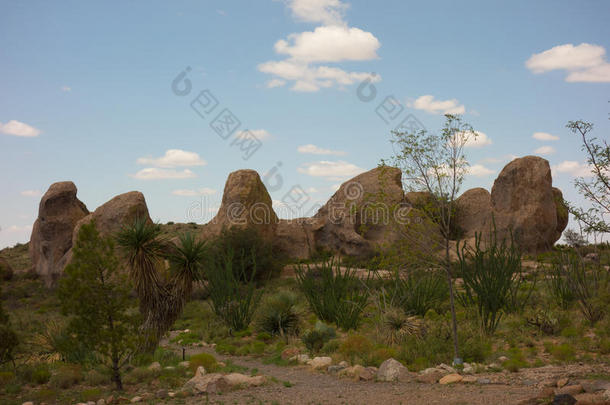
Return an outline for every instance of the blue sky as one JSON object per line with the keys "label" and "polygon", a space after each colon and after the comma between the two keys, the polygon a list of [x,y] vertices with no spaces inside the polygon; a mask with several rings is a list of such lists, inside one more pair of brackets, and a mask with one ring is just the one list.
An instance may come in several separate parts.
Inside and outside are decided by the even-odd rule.
{"label": "blue sky", "polygon": [[[204,223],[215,213],[228,173],[243,167],[274,174],[269,181],[281,217],[292,215],[281,202],[296,185],[310,198],[301,211],[306,214],[328,199],[339,183],[391,156],[390,130],[409,113],[430,130],[441,128],[444,112],[459,113],[482,134],[467,153],[473,168],[464,189],[480,185],[489,189],[500,170],[512,157],[538,153],[551,161],[554,182],[569,200],[580,202],[571,184],[575,176],[588,173],[578,139],[564,128],[568,120],[582,119],[595,123],[595,137],[609,139],[610,85],[610,3],[606,1],[428,1],[424,2],[332,0],[45,2],[47,1],[1,1],[0,7],[0,247],[28,241],[41,194],[55,181],[72,180],[78,186],[78,196],[91,211],[115,195],[132,190],[143,191],[154,220]],[[213,119],[227,107],[241,124],[225,141],[209,126]],[[206,89],[219,103],[209,116],[200,117],[189,105]],[[172,91],[172,81],[189,66],[190,93],[181,97]],[[387,124],[378,114],[391,100],[398,100],[405,110]],[[357,95],[362,80],[371,80],[377,95],[367,102]],[[253,142],[254,136],[262,145],[247,160],[236,142]]]}

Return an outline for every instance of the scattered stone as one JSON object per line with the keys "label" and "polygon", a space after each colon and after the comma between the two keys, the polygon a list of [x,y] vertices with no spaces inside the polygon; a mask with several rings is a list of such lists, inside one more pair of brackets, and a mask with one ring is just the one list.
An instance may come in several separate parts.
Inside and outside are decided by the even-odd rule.
{"label": "scattered stone", "polygon": [[141,394],[142,401],[150,401],[154,399],[156,397],[151,393],[147,393],[149,392]]}
{"label": "scattered stone", "polygon": [[288,360],[292,358],[294,358],[299,355],[299,349],[295,348],[287,348],[283,350],[281,354],[281,358],[284,360]]}
{"label": "scattered stone", "polygon": [[[88,400],[87,405],[96,405],[95,401],[89,401]],[[42,405],[42,404],[43,403],[39,404]]]}
{"label": "scattered stone", "polygon": [[582,392],[583,392],[583,388],[580,384],[577,384],[573,385],[567,385],[563,387],[558,389],[556,392],[557,395],[561,395],[566,394],[572,396],[573,396]]}
{"label": "scattered stone", "polygon": [[179,363],[178,362],[178,367],[185,368],[189,368],[190,366],[190,361],[183,361]]}
{"label": "scattered stone", "polygon": [[34,405],[34,403],[30,401],[26,402],[25,402],[21,405]]}
{"label": "scattered stone", "polygon": [[197,371],[196,369],[195,377],[201,377],[205,375],[206,373],[206,371],[204,367],[202,366],[198,366]]}
{"label": "scattered stone", "polygon": [[498,358],[498,362],[503,363],[509,360],[508,357],[504,356],[501,356]]}
{"label": "scattered stone", "polygon": [[582,393],[577,395],[573,396],[577,400],[577,404],[599,405],[608,403],[604,397],[601,393],[597,394],[589,393]]}
{"label": "scattered stone", "polygon": [[491,384],[491,380],[487,378],[477,378],[477,384],[484,385],[486,385]]}
{"label": "scattered stone", "polygon": [[475,370],[473,366],[474,365],[472,365],[468,363],[464,363],[463,366],[462,372],[465,374],[474,374]]}
{"label": "scattered stone", "polygon": [[167,366],[163,368],[166,370],[174,370],[177,368],[173,366]]}
{"label": "scattered stone", "polygon": [[345,368],[339,372],[339,376],[342,376],[354,378],[356,381],[361,380],[372,380],[375,376],[368,370],[359,364],[354,366]]}
{"label": "scattered stone", "polygon": [[132,403],[137,403],[142,401],[143,400],[141,396],[137,396],[133,397],[130,401]]}
{"label": "scattered stone", "polygon": [[429,368],[422,371],[415,379],[419,382],[429,384],[434,384],[438,382],[443,376],[447,374],[444,370],[439,369],[435,368]]}
{"label": "scattered stone", "polygon": [[115,397],[112,395],[110,395],[110,396],[106,398],[106,403],[109,405],[113,404],[115,401]]}
{"label": "scattered stone", "polygon": [[314,370],[323,369],[327,369],[332,363],[332,358],[328,357],[315,357],[315,358],[309,361],[308,363]]}
{"label": "scattered stone", "polygon": [[106,405],[106,401],[102,398],[103,399],[99,399],[96,403],[96,405]]}
{"label": "scattered stone", "polygon": [[254,376],[248,376],[243,374],[237,373],[233,373],[223,376],[227,381],[231,387],[253,387],[262,385],[266,382],[266,378],[262,375]]}
{"label": "scattered stone", "polygon": [[396,381],[405,377],[408,376],[408,369],[398,361],[390,357],[381,364],[377,373],[377,379],[380,381]]}
{"label": "scattered stone", "polygon": [[230,389],[230,385],[227,379],[222,375],[218,373],[213,373],[193,377],[183,386],[183,390],[181,392],[181,397],[183,392],[192,390],[197,393],[217,393],[226,391]]}
{"label": "scattered stone", "polygon": [[164,399],[168,397],[169,395],[168,391],[165,389],[161,389],[157,391],[155,395],[157,399]]}
{"label": "scattered stone", "polygon": [[450,374],[455,374],[457,373],[456,369],[443,363],[441,363],[441,364],[437,366],[437,368],[445,371]]}
{"label": "scattered stone", "polygon": [[610,381],[598,380],[587,380],[585,381],[581,381],[580,383],[585,391],[585,392],[590,393],[597,393],[595,392],[610,390]]}
{"label": "scattered stone", "polygon": [[572,395],[566,394],[559,394],[554,397],[552,402],[551,405],[572,405],[576,404],[576,400]]}
{"label": "scattered stone", "polygon": [[539,387],[553,387],[557,386],[557,380],[555,379],[548,379],[544,380],[539,383]]}
{"label": "scattered stone", "polygon": [[585,261],[594,263],[598,263],[600,259],[598,253],[597,253],[592,252],[585,255],[584,258]]}
{"label": "scattered stone", "polygon": [[308,364],[311,359],[307,354],[300,354],[288,359],[291,361],[295,361],[299,363],[300,364]]}
{"label": "scattered stone", "polygon": [[176,395],[176,393],[174,392],[168,392],[168,397],[170,398],[174,398]]}
{"label": "scattered stone", "polygon": [[478,381],[477,377],[471,376],[464,376],[462,380],[462,383],[473,384],[478,382]]}
{"label": "scattered stone", "polygon": [[565,386],[566,386],[569,381],[570,380],[566,377],[559,379],[556,384],[557,388],[561,388]]}
{"label": "scattered stone", "polygon": [[459,374],[449,374],[439,379],[439,384],[444,385],[456,383],[460,382],[463,380],[463,376]]}
{"label": "scattered stone", "polygon": [[161,372],[162,368],[159,362],[154,362],[148,366],[148,370],[154,372]]}

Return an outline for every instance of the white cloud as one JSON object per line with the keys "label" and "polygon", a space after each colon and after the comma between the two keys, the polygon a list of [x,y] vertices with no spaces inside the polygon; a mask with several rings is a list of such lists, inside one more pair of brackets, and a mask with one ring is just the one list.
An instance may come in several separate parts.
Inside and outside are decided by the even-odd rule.
{"label": "white cloud", "polygon": [[468,138],[465,144],[465,147],[475,148],[479,148],[493,144],[491,140],[485,133],[478,131],[474,131],[476,136],[469,134]]}
{"label": "white cloud", "polygon": [[320,161],[314,162],[307,163],[298,168],[298,172],[316,177],[327,177],[333,179],[335,179],[355,176],[365,171],[365,170],[351,163],[343,161]]}
{"label": "white cloud", "polygon": [[16,225],[12,225],[5,229],[2,229],[2,231],[13,233],[20,232],[24,232],[31,231],[32,227],[32,225],[28,225],[20,226]]}
{"label": "white cloud", "polygon": [[487,163],[494,163],[509,162],[517,158],[518,156],[510,154],[497,158],[493,157],[489,157],[482,159],[482,162]]}
{"label": "white cloud", "polygon": [[465,112],[465,108],[457,99],[443,100],[435,100],[435,97],[431,95],[422,95],[413,102],[407,103],[409,107],[435,114],[462,114]]}
{"label": "white cloud", "polygon": [[310,187],[305,190],[309,193],[317,193],[320,191],[316,188],[314,187]]}
{"label": "white cloud", "polygon": [[586,164],[582,164],[577,161],[564,161],[560,163],[552,166],[552,171],[559,173],[566,173],[571,175],[575,177],[590,177],[593,175],[591,171],[591,167]]}
{"label": "white cloud", "polygon": [[70,88],[72,87],[66,86],[65,85],[61,87],[61,91],[64,92],[69,92],[73,89]]}
{"label": "white cloud", "polygon": [[35,137],[39,135],[41,131],[29,125],[19,121],[11,120],[5,124],[0,123],[0,133],[3,133],[9,135],[24,137]]}
{"label": "white cloud", "polygon": [[305,154],[328,155],[345,155],[347,152],[339,150],[334,150],[322,148],[312,144],[304,145],[298,146],[297,151],[300,153]]}
{"label": "white cloud", "polygon": [[131,177],[142,180],[172,179],[180,179],[193,178],[197,176],[190,170],[186,169],[179,171],[172,169],[150,168],[144,168]]}
{"label": "white cloud", "polygon": [[163,168],[172,168],[182,166],[202,166],[207,164],[197,153],[176,149],[171,149],[166,151],[164,156],[158,158],[144,157],[137,159],[137,163],[143,165],[150,165]]}
{"label": "white cloud", "polygon": [[287,55],[290,59],[307,63],[321,62],[359,61],[377,59],[377,50],[380,46],[380,42],[373,34],[354,27],[334,26],[323,26],[315,28],[314,32],[291,33],[286,40],[282,39],[276,42],[274,46],[276,53]]}
{"label": "white cloud", "polygon": [[21,191],[20,193],[22,196],[33,197],[40,197],[42,194],[43,193],[39,190],[23,190],[25,191]]}
{"label": "white cloud", "polygon": [[561,139],[557,136],[553,135],[549,133],[541,132],[535,132],[532,136],[534,139],[542,141],[555,141]]}
{"label": "white cloud", "polygon": [[294,17],[302,21],[317,23],[322,23],[326,25],[331,25],[344,24],[343,17],[344,13],[349,6],[349,5],[338,0],[288,0],[287,5],[291,10]]}
{"label": "white cloud", "polygon": [[214,195],[217,191],[213,189],[209,188],[201,188],[197,190],[189,189],[183,189],[173,190],[172,193],[173,195],[184,196],[207,196]]}
{"label": "white cloud", "polygon": [[559,45],[537,54],[533,54],[525,63],[526,67],[535,74],[543,73],[554,70],[565,70],[569,72],[565,80],[568,82],[610,82],[610,63],[605,59],[606,51],[604,47],[598,45],[583,43],[576,46],[572,44]]}
{"label": "white cloud", "polygon": [[555,149],[555,148],[551,146],[546,145],[538,148],[534,151],[534,153],[542,155],[547,155],[554,154],[556,150]]}
{"label": "white cloud", "polygon": [[255,130],[242,130],[237,132],[236,137],[240,139],[249,138],[250,138],[253,134],[256,139],[261,140],[269,138],[271,135],[269,132],[263,129],[257,129]]}
{"label": "white cloud", "polygon": [[475,165],[471,165],[468,169],[468,174],[472,175],[476,177],[485,177],[491,175],[495,173],[495,171],[488,168],[480,164],[473,164]]}
{"label": "white cloud", "polygon": [[338,0],[287,0],[287,5],[297,19],[323,24],[310,31],[290,34],[287,38],[278,40],[274,45],[275,52],[280,55],[285,55],[285,59],[277,61],[268,61],[258,65],[258,71],[274,76],[265,85],[269,88],[284,86],[288,82],[293,82],[291,90],[301,92],[315,92],[323,88],[339,87],[339,88],[369,79],[373,82],[379,81],[381,76],[363,72],[352,72],[333,66],[318,65],[322,63],[335,63],[345,61],[364,61],[378,58],[377,51],[380,46],[379,40],[371,33],[355,27],[349,27],[343,19],[343,14],[348,5]]}

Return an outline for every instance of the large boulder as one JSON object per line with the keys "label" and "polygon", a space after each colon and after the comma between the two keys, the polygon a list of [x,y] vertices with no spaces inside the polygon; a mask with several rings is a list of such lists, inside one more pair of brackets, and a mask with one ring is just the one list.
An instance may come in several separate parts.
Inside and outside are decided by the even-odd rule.
{"label": "large boulder", "polygon": [[225,228],[236,226],[241,227],[255,227],[264,238],[272,239],[278,224],[278,217],[273,209],[271,197],[256,171],[252,170],[238,170],[230,174],[225,184],[221,205],[217,214],[211,221],[204,226],[204,236],[216,236]]}
{"label": "large boulder", "polygon": [[401,179],[401,171],[397,168],[385,166],[380,166],[343,183],[325,205],[313,217],[323,223],[315,233],[315,239],[318,246],[328,250],[347,255],[359,256],[368,254],[375,248],[386,243],[390,243],[398,238],[394,223],[395,217],[404,202],[404,195]]}
{"label": "large boulder", "polygon": [[315,218],[299,218],[290,220],[280,219],[278,222],[273,243],[276,250],[285,256],[294,259],[307,259],[314,253],[316,249],[315,232],[323,226],[323,221]]}
{"label": "large boulder", "polygon": [[563,232],[567,226],[569,218],[569,213],[568,208],[563,198],[562,192],[557,188],[553,187],[552,190],[555,204],[556,208],[557,218],[557,225],[554,236],[555,241],[559,240]]}
{"label": "large boulder", "polygon": [[73,230],[78,221],[89,214],[85,205],[76,197],[77,189],[73,182],[66,181],[52,184],[40,200],[38,217],[34,223],[30,240],[29,251],[34,270],[45,282],[49,287],[56,281],[68,260],[67,254],[72,246],[72,238]]}
{"label": "large boulder", "polygon": [[476,188],[465,191],[461,196],[457,198],[456,203],[457,209],[455,218],[457,227],[462,231],[462,237],[466,239],[473,238],[476,232],[486,231],[485,228],[489,226],[489,220],[491,216],[491,194],[486,189],[480,188]]}
{"label": "large boulder", "polygon": [[96,227],[101,236],[111,236],[117,233],[123,226],[133,223],[136,218],[151,222],[146,202],[143,193],[136,191],[131,191],[117,196],[100,206],[93,212],[80,220],[74,228],[72,237],[74,242],[76,242],[80,228],[84,224],[95,221]]}
{"label": "large boulder", "polygon": [[505,166],[494,183],[491,194],[492,211],[499,238],[509,238],[511,231],[517,245],[525,252],[532,253],[550,249],[559,238],[566,223],[564,217],[558,218],[557,192],[553,190],[550,165],[547,160],[536,156],[526,156],[514,160]]}

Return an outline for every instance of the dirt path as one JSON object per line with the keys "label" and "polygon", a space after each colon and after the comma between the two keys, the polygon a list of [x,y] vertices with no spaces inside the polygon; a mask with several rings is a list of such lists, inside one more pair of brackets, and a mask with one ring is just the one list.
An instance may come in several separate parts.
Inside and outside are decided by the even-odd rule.
{"label": "dirt path", "polygon": [[[340,378],[334,375],[311,371],[307,366],[293,366],[285,367],[272,364],[264,364],[257,358],[234,356],[224,356],[206,348],[189,348],[188,355],[204,352],[212,353],[220,362],[230,360],[233,364],[248,368],[247,374],[256,369],[257,373],[272,377],[278,381],[259,387],[244,389],[218,395],[200,396],[186,399],[187,404],[211,403],[216,404],[372,404],[409,404],[442,405],[516,404],[519,400],[530,397],[540,390],[534,386],[497,384],[460,384],[448,386],[414,383],[391,383],[367,381],[356,381],[346,378]],[[181,353],[181,349],[175,346],[176,351]]]}

